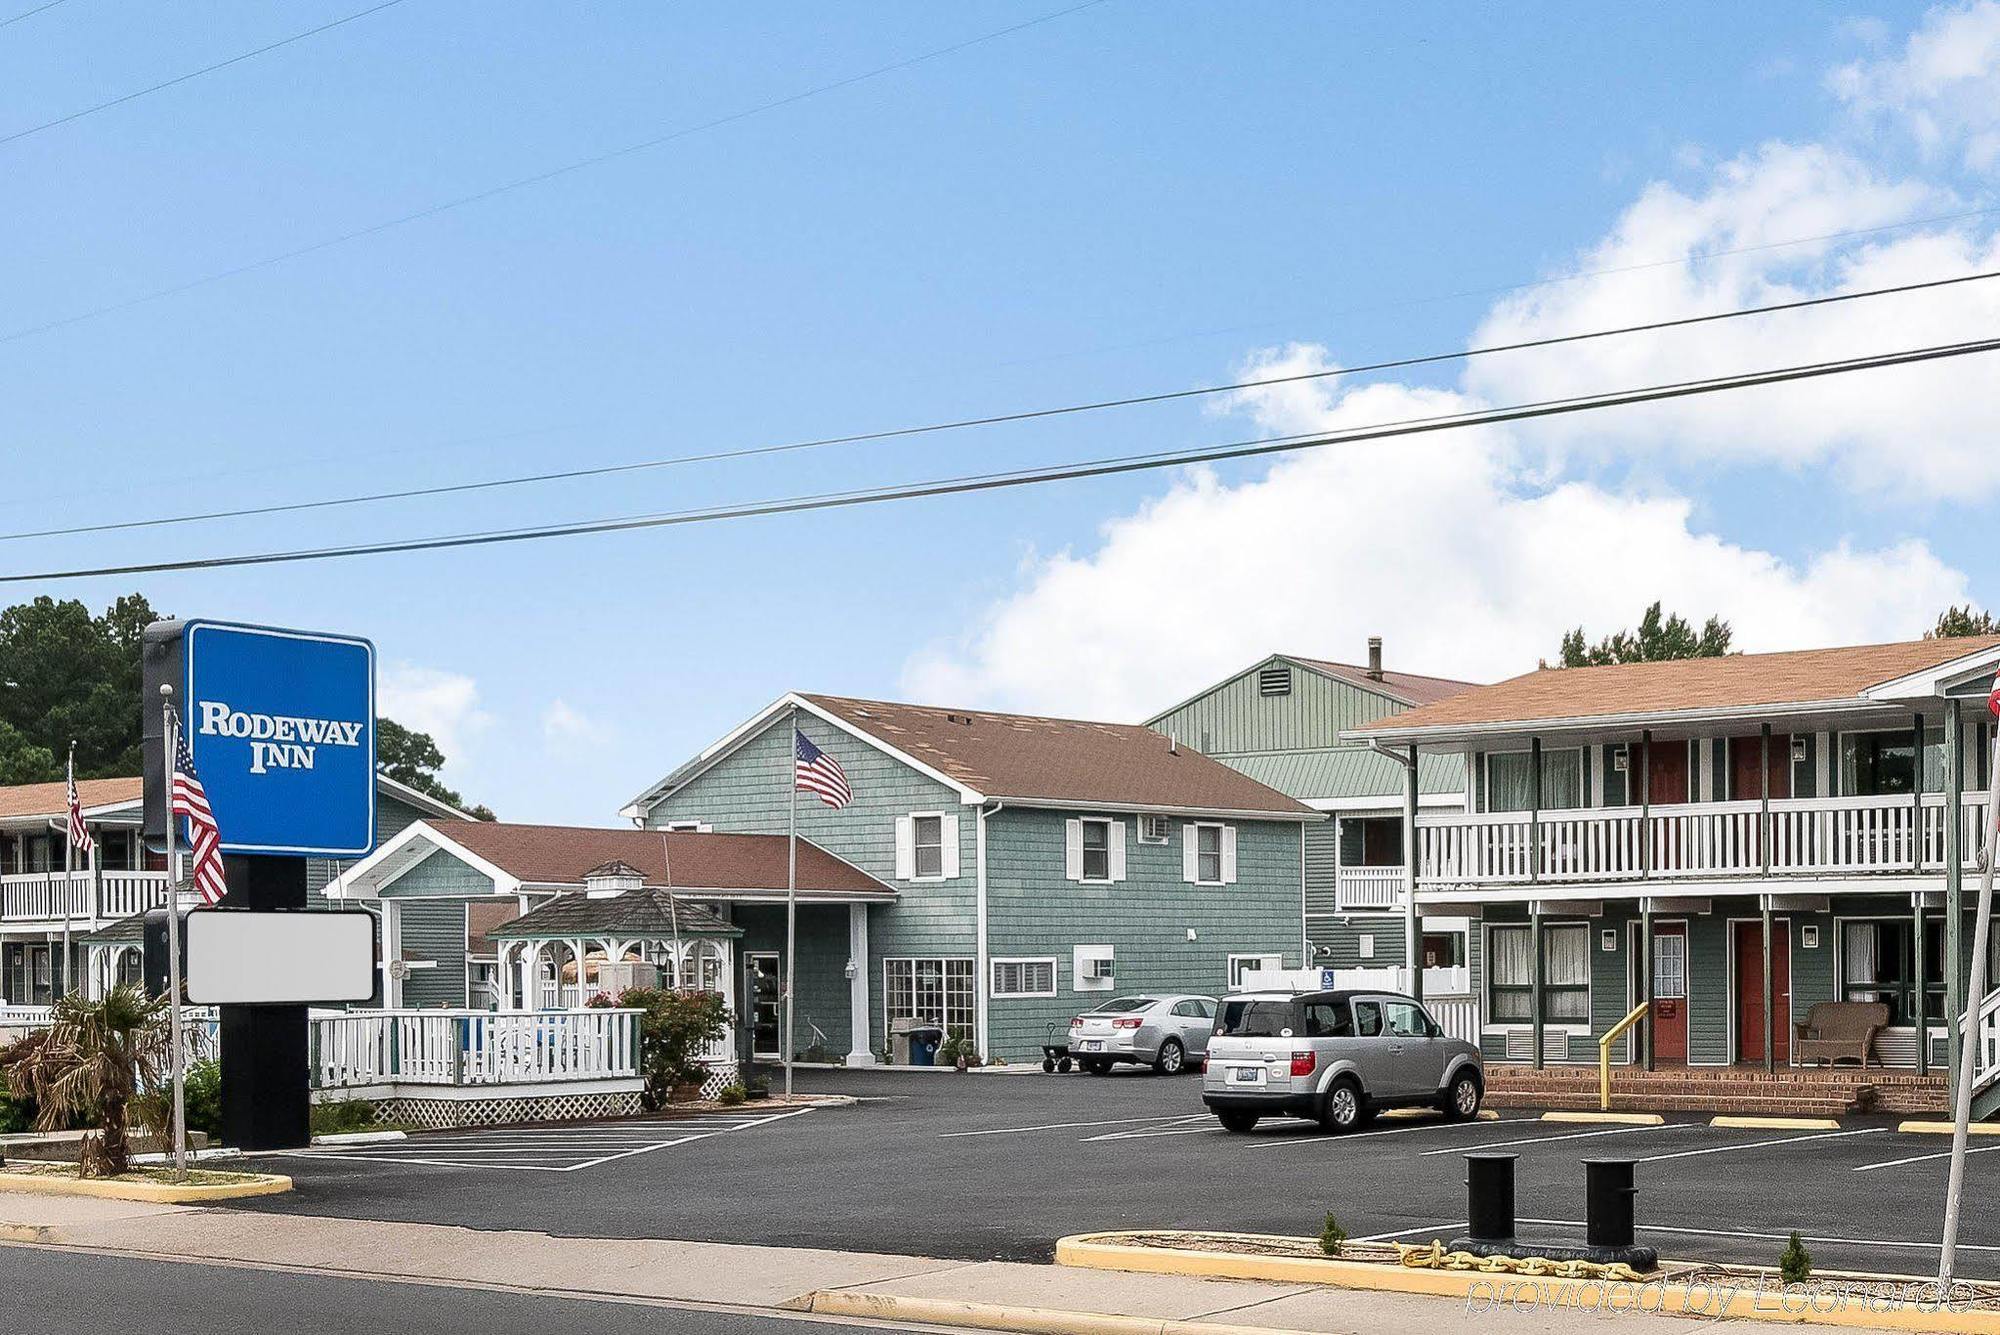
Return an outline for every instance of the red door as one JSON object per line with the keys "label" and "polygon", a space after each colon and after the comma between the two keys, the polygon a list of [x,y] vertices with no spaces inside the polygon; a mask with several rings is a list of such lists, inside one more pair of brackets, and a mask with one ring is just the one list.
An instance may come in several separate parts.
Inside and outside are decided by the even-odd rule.
{"label": "red door", "polygon": [[1650,746],[1650,757],[1646,762],[1649,777],[1650,801],[1654,806],[1686,804],[1690,799],[1689,766],[1689,747],[1685,741],[1655,742]]}
{"label": "red door", "polygon": [[[1737,1061],[1760,1064],[1764,1059],[1763,961],[1761,922],[1744,921],[1734,923]],[[1776,1062],[1781,1065],[1789,1062],[1790,1030],[1789,925],[1779,920],[1773,927],[1772,988],[1773,1008],[1772,1027]]]}
{"label": "red door", "polygon": [[1684,1066],[1687,1057],[1687,930],[1683,923],[1655,923],[1651,955],[1653,982],[1651,1018],[1655,1062]]}
{"label": "red door", "polygon": [[[1731,779],[1730,798],[1740,801],[1758,801],[1762,795],[1759,772],[1763,744],[1760,736],[1730,738]],[[1790,738],[1788,734],[1774,734],[1771,739],[1769,757],[1769,793],[1773,800],[1790,798]]]}

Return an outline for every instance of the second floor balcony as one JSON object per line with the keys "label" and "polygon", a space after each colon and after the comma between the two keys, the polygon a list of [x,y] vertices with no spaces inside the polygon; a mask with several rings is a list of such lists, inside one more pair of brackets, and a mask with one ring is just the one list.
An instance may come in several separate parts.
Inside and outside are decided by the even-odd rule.
{"label": "second floor balcony", "polygon": [[168,878],[164,871],[109,870],[64,872],[59,870],[0,875],[0,924],[105,923],[139,913],[166,903]]}
{"label": "second floor balcony", "polygon": [[1945,870],[1948,825],[1956,821],[1962,867],[1975,867],[1986,794],[1966,793],[1952,812],[1943,793],[1705,802],[1491,813],[1422,813],[1417,818],[1418,890],[1435,891],[1475,885],[1581,884],[1654,880],[1737,879],[1767,876],[1829,878],[1937,875]]}

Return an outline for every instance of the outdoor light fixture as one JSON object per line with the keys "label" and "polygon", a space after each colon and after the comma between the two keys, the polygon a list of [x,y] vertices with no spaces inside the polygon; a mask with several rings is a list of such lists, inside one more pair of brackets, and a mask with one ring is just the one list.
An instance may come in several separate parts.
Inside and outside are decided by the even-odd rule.
{"label": "outdoor light fixture", "polygon": [[1194,943],[1197,939],[1197,930],[1191,927],[1186,929],[1187,940]]}
{"label": "outdoor light fixture", "polygon": [[1628,769],[1629,761],[1629,745],[1620,745],[1613,751],[1613,772],[1625,773]]}
{"label": "outdoor light fixture", "polygon": [[857,967],[853,959],[849,958],[846,962],[844,968],[844,975],[847,980],[852,981],[857,975]]}
{"label": "outdoor light fixture", "polygon": [[1803,763],[1806,758],[1806,738],[1802,735],[1795,735],[1791,740],[1790,750],[1792,761],[1796,763]]}

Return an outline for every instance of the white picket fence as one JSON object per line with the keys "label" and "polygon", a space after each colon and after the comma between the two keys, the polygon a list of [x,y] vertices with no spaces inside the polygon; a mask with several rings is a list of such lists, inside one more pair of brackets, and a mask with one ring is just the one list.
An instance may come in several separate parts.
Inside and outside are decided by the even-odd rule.
{"label": "white picket fence", "polygon": [[583,1009],[562,1011],[500,1012],[461,1010],[362,1011],[314,1014],[311,1021],[311,1067],[316,1088],[333,1089],[386,1085],[471,1086],[524,1085],[632,1078],[640,1073],[636,1009]]}

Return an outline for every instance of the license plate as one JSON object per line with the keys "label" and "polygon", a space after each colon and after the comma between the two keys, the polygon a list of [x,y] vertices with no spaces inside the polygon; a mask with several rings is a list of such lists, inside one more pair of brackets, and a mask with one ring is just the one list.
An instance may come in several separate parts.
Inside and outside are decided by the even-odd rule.
{"label": "license plate", "polygon": [[1098,1052],[1103,1050],[1103,1040],[1083,1040],[1080,1045],[1080,1050],[1088,1052]]}
{"label": "license plate", "polygon": [[1240,1067],[1230,1070],[1230,1082],[1234,1084],[1249,1085],[1262,1085],[1265,1081],[1265,1072],[1262,1068],[1246,1067]]}

